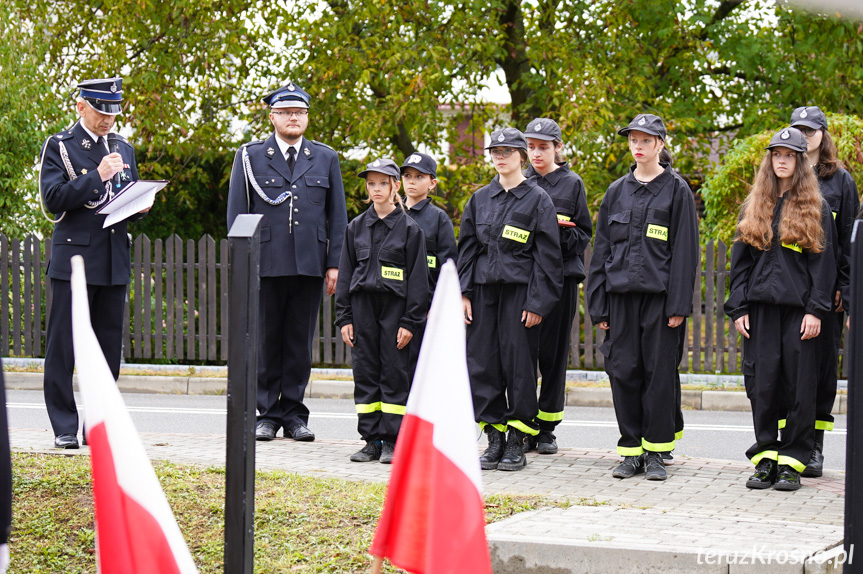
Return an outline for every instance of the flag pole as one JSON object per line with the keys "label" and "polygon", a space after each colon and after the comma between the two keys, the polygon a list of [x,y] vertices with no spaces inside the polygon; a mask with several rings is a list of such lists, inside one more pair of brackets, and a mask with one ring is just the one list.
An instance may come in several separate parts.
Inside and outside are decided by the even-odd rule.
{"label": "flag pole", "polygon": [[382,570],[383,561],[383,557],[375,556],[374,558],[373,565],[372,574],[381,574]]}

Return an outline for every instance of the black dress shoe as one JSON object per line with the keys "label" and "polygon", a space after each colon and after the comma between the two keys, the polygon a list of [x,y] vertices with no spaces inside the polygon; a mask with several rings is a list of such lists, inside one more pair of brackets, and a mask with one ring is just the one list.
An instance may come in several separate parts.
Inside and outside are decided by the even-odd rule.
{"label": "black dress shoe", "polygon": [[756,466],[755,473],[746,481],[746,487],[752,489],[765,489],[769,488],[775,483],[777,475],[777,464],[774,460],[763,458]]}
{"label": "black dress shoe", "polygon": [[300,423],[286,432],[286,435],[296,441],[307,442],[315,441],[315,436],[313,432],[308,429],[304,424]]}
{"label": "black dress shoe", "polygon": [[54,444],[55,448],[66,449],[79,449],[79,443],[75,434],[62,434],[55,437]]}
{"label": "black dress shoe", "polygon": [[772,486],[775,490],[786,491],[794,491],[800,489],[801,485],[800,478],[800,473],[790,466],[783,465],[778,467],[776,483]]}
{"label": "black dress shoe", "polygon": [[823,474],[823,466],[824,458],[822,452],[818,450],[818,446],[816,443],[816,447],[813,451],[810,459],[801,475],[801,476],[810,478],[815,477],[821,477]]}
{"label": "black dress shoe", "polygon": [[538,454],[554,454],[558,452],[558,448],[555,435],[549,431],[541,431],[536,439],[537,446],[536,447]]}
{"label": "black dress shoe", "polygon": [[270,441],[274,440],[277,431],[277,427],[274,423],[267,421],[262,421],[257,423],[255,434],[256,441]]}

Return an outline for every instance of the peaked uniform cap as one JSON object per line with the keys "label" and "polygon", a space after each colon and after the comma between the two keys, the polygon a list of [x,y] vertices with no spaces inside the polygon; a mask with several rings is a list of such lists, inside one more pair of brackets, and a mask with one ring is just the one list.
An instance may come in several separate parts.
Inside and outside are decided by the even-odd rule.
{"label": "peaked uniform cap", "polygon": [[284,108],[288,107],[301,108],[310,108],[310,95],[299,86],[289,81],[287,84],[268,94],[261,99],[271,108]]}
{"label": "peaked uniform cap", "polygon": [[99,112],[108,115],[117,115],[121,113],[123,101],[122,94],[122,78],[117,77],[113,78],[84,80],[76,86],[80,91],[80,97],[94,109]]}

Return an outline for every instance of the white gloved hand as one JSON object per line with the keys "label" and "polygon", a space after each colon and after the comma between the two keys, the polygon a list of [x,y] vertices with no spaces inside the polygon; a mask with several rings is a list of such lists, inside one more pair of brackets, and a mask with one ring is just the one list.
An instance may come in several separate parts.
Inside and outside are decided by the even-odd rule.
{"label": "white gloved hand", "polygon": [[0,547],[0,574],[4,574],[6,571],[10,561],[10,555],[9,548],[8,544],[2,544]]}

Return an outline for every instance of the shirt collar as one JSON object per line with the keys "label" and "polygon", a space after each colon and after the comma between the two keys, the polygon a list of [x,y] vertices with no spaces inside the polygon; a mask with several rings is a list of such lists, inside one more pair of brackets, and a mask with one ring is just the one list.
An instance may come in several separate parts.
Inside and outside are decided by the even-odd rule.
{"label": "shirt collar", "polygon": [[[518,198],[521,199],[527,192],[530,186],[530,179],[525,179],[523,182],[508,191]],[[496,196],[502,193],[506,192],[499,182],[499,175],[495,175],[489,186],[490,190],[492,196]]]}
{"label": "shirt collar", "polygon": [[406,209],[413,211],[420,211],[424,209],[426,205],[428,205],[432,198],[428,197],[427,198],[419,202],[413,206]]}
{"label": "shirt collar", "polygon": [[374,209],[374,204],[371,204],[367,211],[368,216],[367,219],[366,224],[369,228],[379,222],[381,222],[386,225],[389,229],[393,228],[399,218],[404,215],[400,207],[397,204],[395,210],[383,218],[378,217],[377,213]]}
{"label": "shirt collar", "polygon": [[627,177],[627,181],[630,185],[630,193],[633,193],[642,187],[642,186],[655,196],[660,192],[671,177],[671,167],[667,164],[661,164],[664,168],[663,172],[651,181],[644,183],[639,181],[634,175],[635,165],[631,166]]}
{"label": "shirt collar", "polygon": [[296,153],[296,158],[299,158],[303,142],[303,137],[301,137],[296,143],[292,145],[283,140],[275,133],[275,139],[278,146],[281,152],[283,157],[287,157],[288,152],[288,148],[293,147]]}
{"label": "shirt collar", "polygon": [[570,171],[566,162],[558,163],[558,168],[549,173],[545,177],[539,174],[532,165],[528,166],[524,173],[526,177],[534,177],[537,179],[544,179],[553,185],[556,185],[566,172]]}

